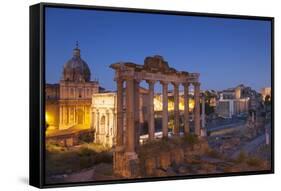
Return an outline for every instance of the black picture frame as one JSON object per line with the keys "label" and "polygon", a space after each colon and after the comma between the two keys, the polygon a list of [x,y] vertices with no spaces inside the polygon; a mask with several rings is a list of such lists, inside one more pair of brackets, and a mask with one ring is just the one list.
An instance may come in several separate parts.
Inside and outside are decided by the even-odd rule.
{"label": "black picture frame", "polygon": [[[93,6],[64,4],[48,3],[40,3],[35,5],[30,6],[30,83],[30,109],[29,150],[29,181],[30,185],[40,188],[47,188],[73,186],[95,185],[106,184],[141,182],[153,181],[176,180],[180,179],[203,178],[217,177],[238,176],[246,175],[269,174],[274,173],[274,17],[266,17],[242,15],[219,14],[209,13],[201,13],[163,10],[141,9],[114,7]],[[205,17],[252,20],[263,20],[271,22],[271,91],[272,111],[271,122],[272,126],[271,143],[271,170],[259,171],[253,171],[234,173],[211,174],[201,175],[191,175],[183,176],[165,177],[157,178],[159,177],[136,179],[112,180],[105,181],[85,182],[50,184],[45,184],[45,169],[44,165],[45,157],[45,133],[44,129],[45,125],[45,58],[45,8],[48,7],[62,8],[70,9],[97,10],[123,12],[140,13],[148,13],[168,15],[175,15],[192,16]]]}

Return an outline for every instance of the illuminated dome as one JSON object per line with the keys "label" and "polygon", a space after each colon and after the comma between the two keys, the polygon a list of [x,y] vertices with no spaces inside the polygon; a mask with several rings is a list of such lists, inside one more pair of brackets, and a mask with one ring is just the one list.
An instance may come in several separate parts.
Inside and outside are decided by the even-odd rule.
{"label": "illuminated dome", "polygon": [[65,63],[63,70],[62,80],[68,81],[79,82],[86,82],[90,81],[91,75],[91,74],[90,70],[86,62],[81,58],[80,53],[80,49],[78,48],[78,44],[76,44],[76,48],[73,51],[73,56],[70,60]]}

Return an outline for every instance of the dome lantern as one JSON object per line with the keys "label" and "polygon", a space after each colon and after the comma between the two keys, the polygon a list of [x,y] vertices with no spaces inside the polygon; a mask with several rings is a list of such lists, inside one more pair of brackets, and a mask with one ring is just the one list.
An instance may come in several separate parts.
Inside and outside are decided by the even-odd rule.
{"label": "dome lantern", "polygon": [[76,48],[74,48],[73,52],[73,56],[76,57],[80,57],[80,51],[78,41],[76,41]]}
{"label": "dome lantern", "polygon": [[76,46],[73,50],[73,56],[70,60],[66,62],[63,69],[62,80],[66,81],[77,82],[86,82],[90,81],[91,75],[90,69],[89,68],[86,62],[82,59],[80,54],[80,50],[78,46],[78,42],[76,42]]}

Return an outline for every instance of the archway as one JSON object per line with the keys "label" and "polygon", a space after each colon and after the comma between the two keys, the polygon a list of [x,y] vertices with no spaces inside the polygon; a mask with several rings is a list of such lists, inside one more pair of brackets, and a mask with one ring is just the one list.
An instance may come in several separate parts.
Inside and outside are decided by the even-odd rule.
{"label": "archway", "polygon": [[105,118],[104,114],[101,118],[100,125],[100,129],[101,133],[104,133],[105,131]]}

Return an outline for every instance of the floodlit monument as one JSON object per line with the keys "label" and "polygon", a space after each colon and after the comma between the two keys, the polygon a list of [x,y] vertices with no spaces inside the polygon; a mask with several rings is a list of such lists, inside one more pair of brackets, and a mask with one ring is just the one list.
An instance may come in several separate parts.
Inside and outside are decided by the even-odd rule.
{"label": "floodlit monument", "polygon": [[[189,117],[189,88],[192,84],[194,87],[194,98],[195,102],[194,113],[194,118],[195,134],[199,137],[201,133],[200,114],[200,92],[199,73],[190,73],[183,71],[177,71],[176,69],[169,67],[168,63],[160,56],[146,57],[143,65],[141,65],[129,62],[116,63],[111,65],[110,67],[115,70],[115,80],[117,84],[117,136],[116,145],[114,153],[113,166],[115,174],[125,177],[133,177],[137,176],[136,167],[138,160],[137,150],[139,142],[136,129],[139,129],[140,120],[139,105],[139,85],[142,80],[146,81],[149,85],[148,102],[149,108],[147,112],[149,117],[148,122],[148,128],[149,140],[155,140],[154,107],[153,101],[154,97],[154,87],[155,83],[160,82],[162,85],[163,106],[162,117],[162,125],[163,139],[168,138],[168,84],[172,84],[174,87],[174,123],[173,136],[179,136],[180,132],[179,123],[179,86],[183,84],[184,90],[184,134],[190,134]],[[124,100],[126,100],[126,107],[124,110]],[[124,94],[124,89],[126,98],[123,98]]]}
{"label": "floodlit monument", "polygon": [[[105,92],[103,93],[95,93],[92,95],[91,118],[92,119],[91,124],[92,128],[94,131],[94,142],[110,148],[116,144],[116,139],[117,123],[116,125],[117,117],[116,118],[117,110],[117,96],[116,92]],[[140,124],[140,128],[143,127],[148,118],[146,111],[148,107],[147,102],[147,90],[140,87],[139,89],[140,97],[139,102]],[[140,133],[140,129],[137,129],[138,133]],[[125,104],[123,108],[126,108]],[[122,97],[125,98],[125,96]],[[125,128],[125,123],[124,126]]]}
{"label": "floodlit monument", "polygon": [[77,43],[76,46],[73,50],[73,54],[71,58],[64,64],[60,82],[55,84],[46,84],[46,90],[45,88],[46,96],[46,123],[48,126],[46,134],[47,138],[56,137],[56,139],[63,143],[62,145],[72,146],[76,144],[78,135],[81,130],[89,131],[91,127],[91,112],[92,93],[98,93],[100,88],[99,83],[97,80],[91,81],[91,72],[87,63],[82,59],[78,45]]}

